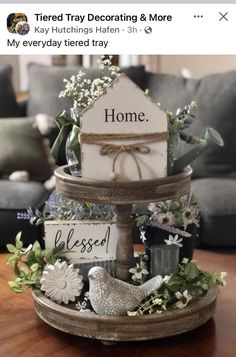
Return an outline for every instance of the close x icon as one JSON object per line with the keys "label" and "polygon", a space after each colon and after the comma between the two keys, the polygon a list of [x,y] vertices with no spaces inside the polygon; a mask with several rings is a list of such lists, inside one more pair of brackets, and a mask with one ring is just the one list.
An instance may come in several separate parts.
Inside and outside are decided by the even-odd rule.
{"label": "close x icon", "polygon": [[228,12],[222,13],[223,12],[219,12],[220,17],[219,20],[220,21],[228,21]]}

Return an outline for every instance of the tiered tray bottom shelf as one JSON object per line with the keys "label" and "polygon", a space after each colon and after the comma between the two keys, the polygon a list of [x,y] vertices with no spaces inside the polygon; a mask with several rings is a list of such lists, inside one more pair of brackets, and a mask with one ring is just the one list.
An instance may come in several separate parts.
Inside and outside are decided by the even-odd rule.
{"label": "tiered tray bottom shelf", "polygon": [[[206,295],[200,301],[191,304],[182,310],[176,310],[165,312],[159,315],[129,316],[100,316],[95,314],[76,311],[73,305],[63,306],[54,303],[46,298],[40,290],[34,290],[33,295],[36,312],[43,321],[58,329],[75,335],[107,341],[125,341],[146,340],[176,335],[195,329],[210,319],[215,309],[217,294],[217,288],[211,288]],[[129,269],[132,265],[133,258],[132,229],[131,213],[132,209],[132,204],[152,202],[170,199],[190,192],[191,174],[192,170],[189,166],[179,174],[155,180],[124,182],[113,182],[93,181],[71,176],[67,165],[56,169],[55,174],[58,193],[81,202],[97,202],[114,204],[117,212],[117,225],[119,233],[116,261],[116,277],[122,280],[127,280],[129,276]]]}

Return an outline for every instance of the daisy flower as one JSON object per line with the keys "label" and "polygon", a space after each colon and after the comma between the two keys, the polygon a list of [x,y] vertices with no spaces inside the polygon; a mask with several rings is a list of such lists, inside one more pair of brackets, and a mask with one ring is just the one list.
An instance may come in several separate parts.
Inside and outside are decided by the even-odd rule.
{"label": "daisy flower", "polygon": [[138,280],[142,280],[142,276],[148,274],[148,271],[147,270],[143,268],[142,268],[137,262],[136,267],[129,269],[129,271],[132,275],[133,273],[132,278],[134,281]]}
{"label": "daisy flower", "polygon": [[198,222],[197,217],[197,211],[196,207],[192,206],[190,206],[185,209],[182,214],[182,218],[184,227],[185,230],[187,227],[187,226],[193,223],[197,225]]}
{"label": "daisy flower", "polygon": [[173,226],[171,225],[174,225],[176,221],[175,218],[174,214],[171,212],[167,212],[165,213],[158,213],[154,214],[151,216],[151,220],[155,221],[161,224]]}
{"label": "daisy flower", "polygon": [[179,309],[180,309],[184,308],[193,297],[192,295],[188,293],[188,290],[185,290],[183,293],[179,292],[179,291],[175,293],[175,295],[178,300],[175,304],[175,306]]}

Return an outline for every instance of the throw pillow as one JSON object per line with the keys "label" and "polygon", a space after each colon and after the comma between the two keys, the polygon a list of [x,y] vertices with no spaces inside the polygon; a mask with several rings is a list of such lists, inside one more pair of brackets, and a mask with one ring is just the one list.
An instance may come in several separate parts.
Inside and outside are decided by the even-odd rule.
{"label": "throw pillow", "polygon": [[0,177],[9,176],[12,172],[17,171],[24,170],[28,172],[30,176],[30,180],[43,182],[51,176],[52,172],[52,167],[49,161],[47,152],[42,138],[37,128],[34,127],[34,118],[13,118],[9,119],[0,119]]}
{"label": "throw pillow", "polygon": [[[234,136],[236,135],[236,71],[230,71],[230,72],[214,74],[206,76],[200,79],[188,79],[166,74],[158,74],[148,73],[147,78],[146,87],[149,89],[150,95],[153,99],[161,103],[163,107],[168,108],[168,110],[175,112],[179,107],[183,108],[187,104],[194,100],[198,103],[198,108],[194,123],[190,128],[193,134],[203,138],[206,127],[212,127],[220,133],[225,143],[224,147],[219,147],[215,145],[211,146],[196,159],[191,165],[193,169],[194,177],[231,176],[236,176],[236,148]],[[190,150],[193,146],[187,145],[185,149]]]}
{"label": "throw pillow", "polygon": [[15,116],[15,117],[19,116],[19,109],[17,104],[15,95],[11,79],[11,67],[9,66],[0,66],[0,118],[5,117],[11,117]]}

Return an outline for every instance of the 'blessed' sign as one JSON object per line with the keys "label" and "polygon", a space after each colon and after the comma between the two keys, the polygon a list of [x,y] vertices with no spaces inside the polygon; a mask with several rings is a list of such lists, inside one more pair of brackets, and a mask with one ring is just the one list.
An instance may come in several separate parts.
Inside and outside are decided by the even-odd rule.
{"label": "'blessed' sign", "polygon": [[62,246],[65,251],[65,256],[73,263],[80,263],[82,259],[88,261],[93,260],[106,260],[115,259],[116,253],[116,248],[118,236],[116,224],[112,222],[104,223],[104,221],[47,221],[45,224],[45,244],[46,248],[52,248]]}
{"label": "'blessed' sign", "polygon": [[80,118],[81,126],[80,142],[81,142],[82,161],[81,165],[82,171],[82,177],[86,179],[127,181],[131,180],[152,179],[167,176],[167,120],[165,115],[153,101],[148,97],[125,75],[120,75],[93,104],[83,111]]}

